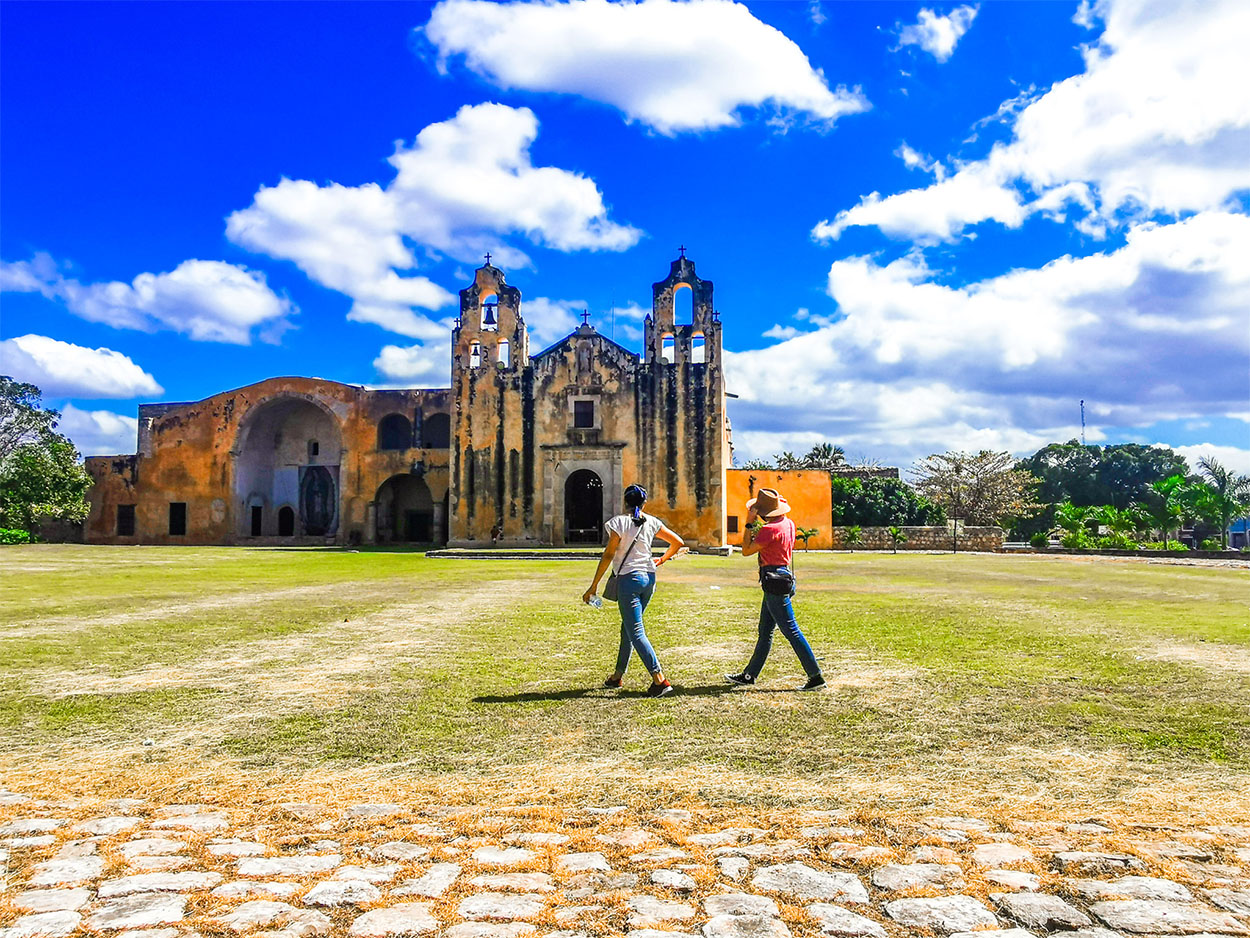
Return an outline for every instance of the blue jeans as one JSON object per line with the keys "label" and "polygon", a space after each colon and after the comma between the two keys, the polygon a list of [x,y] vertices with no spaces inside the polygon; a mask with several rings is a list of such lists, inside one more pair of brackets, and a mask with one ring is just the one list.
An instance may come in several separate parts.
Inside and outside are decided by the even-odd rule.
{"label": "blue jeans", "polygon": [[618,592],[618,605],[621,617],[620,643],[615,673],[625,674],[632,649],[637,651],[642,663],[652,675],[661,671],[657,656],[644,631],[643,614],[652,597],[656,582],[656,574],[636,572],[617,578]]}
{"label": "blue jeans", "polygon": [[771,650],[774,629],[779,628],[788,640],[809,678],[819,675],[821,671],[811,647],[797,624],[790,596],[763,593],[757,643],[745,673],[754,678],[758,678]]}

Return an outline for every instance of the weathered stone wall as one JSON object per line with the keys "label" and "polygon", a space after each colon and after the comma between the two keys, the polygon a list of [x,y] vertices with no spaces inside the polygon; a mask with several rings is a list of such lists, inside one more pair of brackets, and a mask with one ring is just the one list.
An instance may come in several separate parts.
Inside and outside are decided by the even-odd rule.
{"label": "weathered stone wall", "polygon": [[[952,546],[952,536],[949,526],[905,526],[900,529],[907,537],[907,542],[898,544],[898,550],[950,550]],[[995,551],[1001,549],[1004,541],[1004,532],[1001,528],[990,526],[964,526],[960,525],[958,539],[958,551]],[[861,543],[854,545],[854,549],[883,550],[892,550],[894,546],[890,539],[887,527],[862,527],[861,532]],[[846,540],[847,527],[833,527],[833,549],[851,549]]]}

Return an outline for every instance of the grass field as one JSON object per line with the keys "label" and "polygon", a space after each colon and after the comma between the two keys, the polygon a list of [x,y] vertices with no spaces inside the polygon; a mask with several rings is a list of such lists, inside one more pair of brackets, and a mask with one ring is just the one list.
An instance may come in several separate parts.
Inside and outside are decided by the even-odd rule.
{"label": "grass field", "polygon": [[898,808],[1009,805],[1026,810],[1205,810],[1222,816],[1245,815],[1250,798],[1250,570],[1108,559],[981,555],[799,554],[797,613],[832,685],[824,694],[793,694],[803,675],[781,637],[758,687],[731,691],[719,676],[744,664],[753,643],[759,600],[751,560],[687,556],[665,568],[648,619],[649,633],[679,693],[658,702],[641,696],[646,678],[635,658],[623,693],[597,689],[614,658],[618,623],[614,610],[594,611],[578,602],[593,569],[588,562],[438,560],[407,552],[209,548],[126,548],[46,545],[0,549],[0,772],[8,779],[45,777],[52,784],[124,788],[142,777],[334,778],[351,785],[495,786],[513,796],[610,790],[718,800],[800,801],[818,795]]}

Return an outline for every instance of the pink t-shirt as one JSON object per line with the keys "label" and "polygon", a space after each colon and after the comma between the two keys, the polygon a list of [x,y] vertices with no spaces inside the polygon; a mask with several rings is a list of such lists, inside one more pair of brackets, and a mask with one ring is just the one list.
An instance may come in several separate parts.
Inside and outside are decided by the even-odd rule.
{"label": "pink t-shirt", "polygon": [[763,525],[754,536],[753,543],[761,547],[758,555],[760,565],[790,565],[796,536],[796,526],[788,517],[782,516]]}

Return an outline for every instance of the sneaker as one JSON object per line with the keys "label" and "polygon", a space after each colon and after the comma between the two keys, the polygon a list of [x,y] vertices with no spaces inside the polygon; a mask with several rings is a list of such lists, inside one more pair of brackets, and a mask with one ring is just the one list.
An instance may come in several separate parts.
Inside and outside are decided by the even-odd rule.
{"label": "sneaker", "polygon": [[623,679],[610,676],[603,681],[602,688],[621,688],[623,685]]}
{"label": "sneaker", "polygon": [[735,674],[724,674],[725,680],[731,684],[742,686],[749,686],[755,684],[755,678],[743,671]]}
{"label": "sneaker", "polygon": [[820,690],[826,687],[826,681],[822,675],[818,675],[808,679],[808,681],[798,690],[803,691],[813,691]]}
{"label": "sneaker", "polygon": [[659,684],[653,682],[646,692],[646,695],[650,697],[661,697],[673,692],[673,688],[670,681],[666,680]]}

